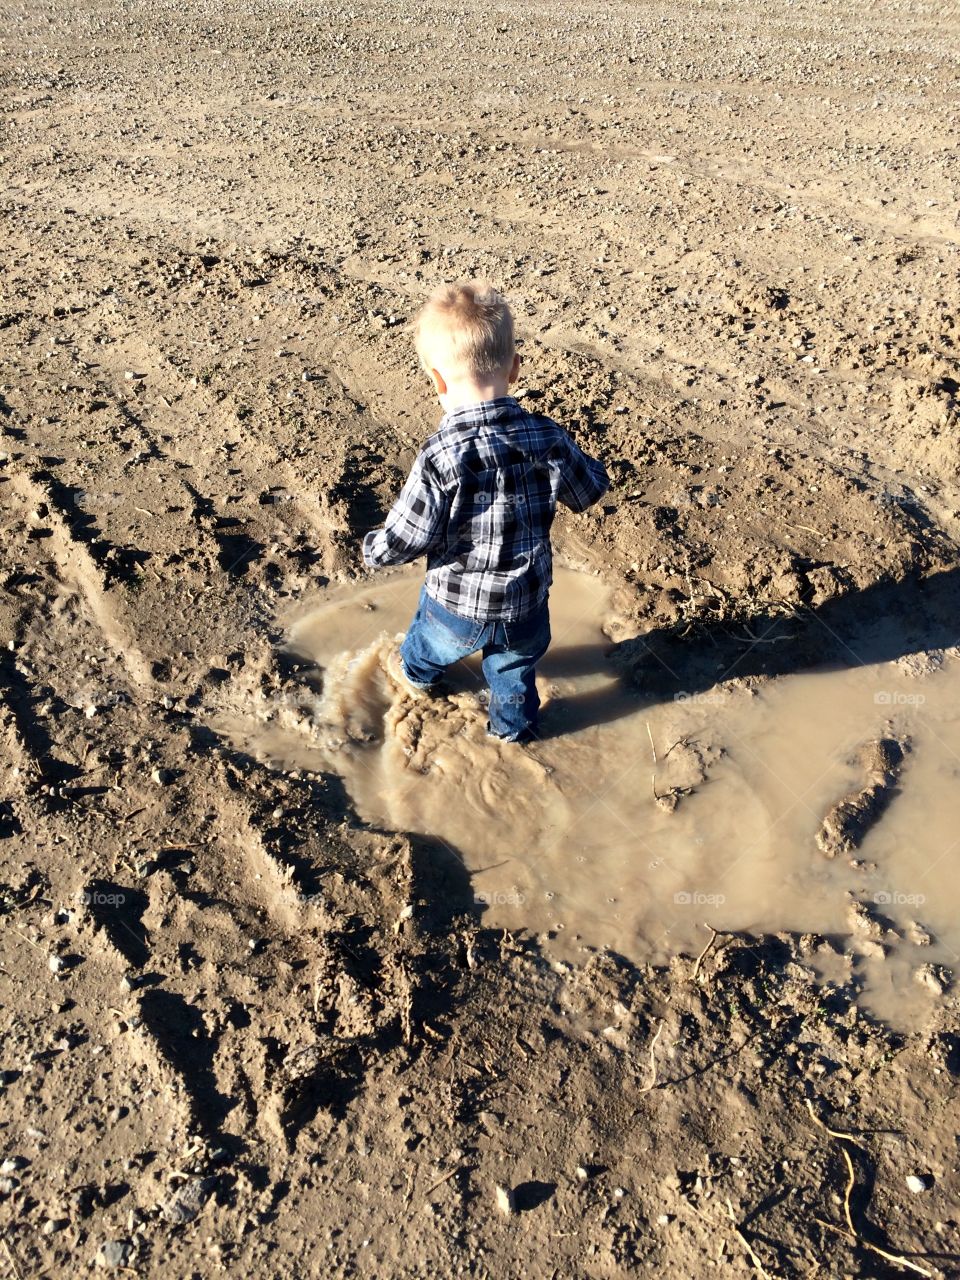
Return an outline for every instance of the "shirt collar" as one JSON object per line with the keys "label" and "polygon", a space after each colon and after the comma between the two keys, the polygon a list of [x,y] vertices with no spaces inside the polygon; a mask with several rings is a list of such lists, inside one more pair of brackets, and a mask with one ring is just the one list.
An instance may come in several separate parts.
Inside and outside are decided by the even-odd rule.
{"label": "shirt collar", "polygon": [[510,416],[523,411],[515,397],[508,395],[459,407],[446,413],[441,420],[440,427],[455,426],[471,424],[477,421],[487,421],[502,416]]}

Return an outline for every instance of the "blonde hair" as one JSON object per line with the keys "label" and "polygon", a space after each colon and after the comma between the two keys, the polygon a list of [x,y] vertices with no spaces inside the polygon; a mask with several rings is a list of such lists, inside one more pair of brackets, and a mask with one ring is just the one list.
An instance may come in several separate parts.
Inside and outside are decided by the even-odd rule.
{"label": "blonde hair", "polygon": [[515,354],[513,317],[508,304],[501,294],[487,281],[464,281],[441,287],[431,295],[416,319],[414,333],[416,348],[423,366],[442,365],[451,372],[455,370],[474,378],[503,371],[509,367]]}

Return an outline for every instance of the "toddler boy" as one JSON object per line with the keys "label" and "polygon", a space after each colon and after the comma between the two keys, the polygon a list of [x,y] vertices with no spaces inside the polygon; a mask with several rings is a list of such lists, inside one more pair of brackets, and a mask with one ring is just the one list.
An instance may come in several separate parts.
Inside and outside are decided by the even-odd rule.
{"label": "toddler boy", "polygon": [[548,595],[552,579],[551,527],[558,501],[578,512],[596,502],[610,486],[604,465],[582,453],[567,433],[549,418],[526,411],[507,391],[517,378],[520,360],[515,348],[513,319],[506,300],[487,283],[472,281],[443,287],[431,296],[416,320],[415,343],[422,366],[432,379],[444,413],[436,432],[426,441],[383,527],[364,536],[364,562],[371,567],[408,563],[426,554],[427,572],[416,613],[398,652],[390,656],[391,674],[418,696],[437,691],[445,668],[479,650],[490,691],[487,732],[502,740],[528,742],[537,737],[538,696],[534,669],[550,643]]}

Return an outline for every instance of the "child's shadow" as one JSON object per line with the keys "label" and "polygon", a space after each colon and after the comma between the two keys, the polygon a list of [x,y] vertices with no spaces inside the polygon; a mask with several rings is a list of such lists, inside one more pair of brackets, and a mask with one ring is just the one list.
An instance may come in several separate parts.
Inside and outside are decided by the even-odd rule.
{"label": "child's shadow", "polygon": [[561,696],[545,705],[539,737],[550,738],[619,719],[656,702],[687,699],[735,678],[785,675],[804,670],[838,670],[897,660],[907,655],[954,646],[960,642],[960,568],[952,568],[925,578],[880,583],[838,597],[815,608],[800,605],[791,616],[773,612],[752,614],[748,623],[716,618],[662,627],[622,642],[564,646],[549,650],[537,670],[547,680],[606,673],[610,680],[598,688]]}
{"label": "child's shadow", "polygon": [[563,736],[589,727],[611,722],[634,713],[652,700],[636,683],[632,672],[618,670],[616,662],[619,647],[606,640],[600,644],[588,644],[564,646],[549,650],[538,666],[538,674],[547,682],[602,674],[609,679],[601,686],[573,694],[560,693],[545,702],[538,733],[541,739]]}

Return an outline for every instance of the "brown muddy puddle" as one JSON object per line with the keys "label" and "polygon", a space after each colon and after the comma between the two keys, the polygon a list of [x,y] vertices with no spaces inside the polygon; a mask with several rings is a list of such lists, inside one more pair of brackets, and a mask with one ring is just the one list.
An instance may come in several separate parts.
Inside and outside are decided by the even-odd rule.
{"label": "brown muddy puddle", "polygon": [[[810,963],[831,981],[857,980],[865,1007],[903,1028],[921,1022],[934,995],[915,978],[922,965],[957,966],[960,951],[960,661],[953,658],[919,676],[906,661],[784,676],[751,691],[739,685],[654,702],[624,688],[611,670],[605,624],[616,626],[608,590],[596,577],[558,568],[551,598],[553,644],[539,670],[545,739],[531,750],[487,739],[482,677],[475,659],[455,669],[449,697],[423,702],[401,692],[383,671],[383,656],[413,614],[422,575],[407,571],[337,591],[302,611],[289,628],[289,649],[305,663],[301,690],[219,717],[218,727],[248,750],[278,767],[337,772],[361,818],[380,827],[429,835],[444,842],[466,866],[485,924],[532,930],[557,959],[578,958],[581,946],[606,947],[635,960],[663,962],[678,951],[696,955],[710,937],[709,929],[825,934],[844,954],[814,953]],[[893,799],[856,852],[828,860],[814,839],[827,810],[863,780],[854,759],[860,744],[883,733],[885,724],[911,742]],[[872,937],[851,923],[851,897],[865,904],[878,921]]]}

